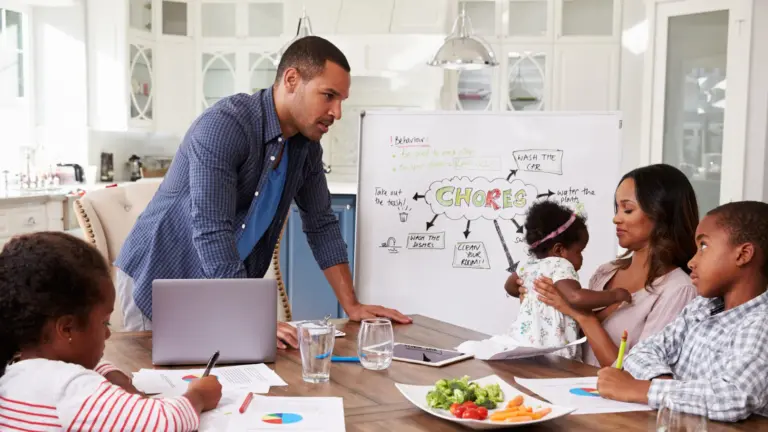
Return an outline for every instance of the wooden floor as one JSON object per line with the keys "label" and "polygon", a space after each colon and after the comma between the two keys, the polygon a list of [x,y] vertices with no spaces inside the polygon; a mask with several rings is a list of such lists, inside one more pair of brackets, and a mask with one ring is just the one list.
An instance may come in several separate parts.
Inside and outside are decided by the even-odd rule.
{"label": "wooden floor", "polygon": [[[515,384],[514,377],[527,378],[560,378],[596,375],[597,369],[591,366],[554,356],[544,356],[531,359],[497,362],[487,362],[474,359],[439,368],[427,367],[394,361],[388,370],[378,372],[365,370],[357,364],[333,363],[331,371],[331,382],[326,384],[306,384],[301,377],[301,360],[297,350],[280,351],[275,363],[270,365],[289,385],[285,387],[272,387],[269,396],[330,396],[343,397],[347,431],[440,431],[467,430],[452,423],[424,413],[405,399],[395,387],[394,383],[430,385],[442,378],[457,378],[467,374],[474,379],[496,374],[525,393],[536,395]],[[535,426],[525,427],[525,431],[619,431],[626,432],[655,430],[655,411],[612,414],[590,415],[571,415]],[[395,341],[451,349],[466,340],[485,339],[486,335],[421,316],[415,315],[413,325],[395,325]],[[107,343],[105,357],[123,370],[133,372],[143,368],[151,368],[151,333],[115,333]],[[334,355],[345,356],[357,356],[356,342],[359,323],[337,321],[337,327],[348,334],[336,340]],[[757,415],[746,421],[734,424],[710,422],[709,431],[768,431],[768,419]]]}

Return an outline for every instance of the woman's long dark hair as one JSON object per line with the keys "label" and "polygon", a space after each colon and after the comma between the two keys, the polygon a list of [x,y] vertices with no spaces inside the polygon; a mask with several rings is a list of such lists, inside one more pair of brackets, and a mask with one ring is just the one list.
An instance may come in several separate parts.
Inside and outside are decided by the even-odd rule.
{"label": "woman's long dark hair", "polygon": [[[631,178],[635,184],[635,194],[641,209],[654,224],[649,241],[649,267],[646,279],[646,287],[651,287],[654,280],[665,274],[665,270],[670,266],[678,267],[689,273],[688,263],[696,253],[695,231],[699,221],[698,206],[694,190],[687,177],[675,167],[665,164],[655,164],[634,169],[623,176],[619,183]],[[620,269],[626,269],[631,262],[627,259],[633,252],[628,251],[614,262]],[[619,211],[615,203],[615,211]]]}

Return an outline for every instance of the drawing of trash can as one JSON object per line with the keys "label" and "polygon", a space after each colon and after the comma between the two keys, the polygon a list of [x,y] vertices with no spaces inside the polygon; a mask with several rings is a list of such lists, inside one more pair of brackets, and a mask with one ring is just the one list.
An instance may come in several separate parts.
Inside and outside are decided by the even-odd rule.
{"label": "drawing of trash can", "polygon": [[400,222],[402,222],[403,223],[407,221],[408,215],[408,213],[402,212],[400,214],[399,212]]}

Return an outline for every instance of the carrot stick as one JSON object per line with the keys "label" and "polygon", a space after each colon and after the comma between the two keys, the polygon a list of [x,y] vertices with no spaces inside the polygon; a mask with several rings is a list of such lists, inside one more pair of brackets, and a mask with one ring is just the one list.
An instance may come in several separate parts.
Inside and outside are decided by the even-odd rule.
{"label": "carrot stick", "polygon": [[522,405],[523,401],[523,399],[522,395],[518,395],[510,401],[507,405],[507,408],[510,408]]}
{"label": "carrot stick", "polygon": [[515,417],[511,417],[505,420],[505,422],[511,423],[520,422],[532,421],[533,419],[532,417],[528,416],[519,416]]}

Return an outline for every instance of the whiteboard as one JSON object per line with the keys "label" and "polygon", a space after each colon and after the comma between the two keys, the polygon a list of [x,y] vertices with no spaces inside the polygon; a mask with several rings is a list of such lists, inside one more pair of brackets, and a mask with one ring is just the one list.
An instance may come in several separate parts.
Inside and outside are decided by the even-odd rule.
{"label": "whiteboard", "polygon": [[500,334],[505,332],[516,318],[519,301],[506,295],[503,286],[511,270],[528,255],[522,231],[527,209],[537,200],[549,199],[568,204],[576,211],[586,214],[590,237],[580,275],[583,287],[598,265],[616,258],[617,242],[613,226],[614,192],[620,177],[621,122],[619,113],[490,113],[395,111],[368,111],[361,114],[358,199],[357,204],[355,281],[359,301],[395,308],[406,314],[420,314],[486,333]]}

